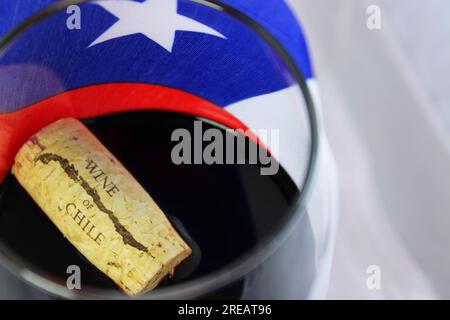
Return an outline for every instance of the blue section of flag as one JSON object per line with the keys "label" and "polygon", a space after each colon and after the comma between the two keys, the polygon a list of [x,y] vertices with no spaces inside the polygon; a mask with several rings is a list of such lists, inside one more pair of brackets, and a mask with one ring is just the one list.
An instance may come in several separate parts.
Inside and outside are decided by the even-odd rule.
{"label": "blue section of flag", "polygon": [[[1,59],[1,66],[34,66],[33,72],[19,72],[16,79],[23,89],[16,93],[23,95],[19,98],[8,96],[6,111],[11,111],[64,91],[95,84],[117,82],[139,82],[155,84],[181,89],[206,99],[220,106],[226,106],[244,99],[284,89],[292,83],[282,75],[281,64],[268,46],[253,32],[231,18],[212,9],[185,1],[178,1],[178,13],[208,26],[224,35],[226,39],[206,34],[193,32],[177,32],[172,52],[167,51],[156,42],[140,34],[135,34],[110,40],[92,47],[88,46],[119,19],[99,6],[92,4],[82,6],[82,30],[68,30],[66,26],[67,13],[61,13],[52,17],[26,33]],[[306,77],[311,77],[312,73],[303,36],[288,8],[278,0],[226,0],[233,6],[248,13],[251,17],[259,21],[284,43],[291,51]],[[9,22],[0,26],[2,34],[27,17],[55,0],[2,0],[0,20]]]}
{"label": "blue section of flag", "polygon": [[4,36],[8,32],[13,28],[22,22],[35,13],[58,1],[56,0],[2,0],[0,4],[0,37]]}
{"label": "blue section of flag", "polygon": [[221,2],[226,3],[243,12],[261,25],[280,41],[292,56],[296,62],[306,79],[314,78],[314,74],[305,37],[300,23],[293,14],[289,7],[284,2],[284,0],[224,0]]}

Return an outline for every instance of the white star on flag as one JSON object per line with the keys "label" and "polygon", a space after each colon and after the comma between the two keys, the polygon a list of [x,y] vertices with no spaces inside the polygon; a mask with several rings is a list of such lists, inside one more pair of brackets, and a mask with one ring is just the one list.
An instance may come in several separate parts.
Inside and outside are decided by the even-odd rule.
{"label": "white star on flag", "polygon": [[227,38],[215,30],[197,21],[181,15],[177,14],[177,0],[147,0],[142,3],[128,0],[129,1],[99,1],[95,3],[120,19],[88,46],[91,47],[106,41],[135,34],[142,34],[168,51],[172,53],[176,31],[184,31],[202,33],[226,39]]}

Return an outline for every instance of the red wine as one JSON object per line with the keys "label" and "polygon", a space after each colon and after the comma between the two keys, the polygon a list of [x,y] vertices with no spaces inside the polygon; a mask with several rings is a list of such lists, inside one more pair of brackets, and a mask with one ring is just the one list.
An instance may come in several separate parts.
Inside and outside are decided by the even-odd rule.
{"label": "red wine", "polygon": [[[161,285],[166,286],[196,278],[225,267],[252,249],[260,241],[270,236],[272,231],[291,213],[289,209],[299,195],[298,188],[282,168],[273,176],[260,175],[261,164],[195,165],[184,164],[176,165],[172,162],[171,153],[176,143],[170,140],[174,129],[185,128],[194,135],[194,121],[202,120],[195,117],[176,113],[147,111],[123,113],[86,120],[85,124],[122,163],[141,184],[169,217],[176,228],[194,250],[192,256],[178,268],[174,277],[164,281]],[[78,265],[81,269],[82,288],[91,287],[116,290],[114,283],[85,259],[63,236],[19,184],[11,174],[2,184],[0,199],[0,239],[14,254],[37,270],[46,274],[56,281],[65,284],[67,266]],[[229,135],[222,126],[204,121],[202,129],[216,128]],[[247,139],[249,145],[255,143]]]}

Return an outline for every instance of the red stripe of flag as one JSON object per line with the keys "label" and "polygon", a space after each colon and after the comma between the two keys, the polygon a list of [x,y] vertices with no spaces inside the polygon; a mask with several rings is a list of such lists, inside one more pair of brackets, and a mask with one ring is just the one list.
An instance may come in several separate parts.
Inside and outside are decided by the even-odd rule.
{"label": "red stripe of flag", "polygon": [[[230,128],[248,130],[245,124],[225,110],[214,104],[196,96],[177,89],[154,85],[130,83],[119,83],[115,84],[105,84],[86,87],[65,92],[12,113],[0,114],[0,182],[10,169],[16,154],[22,145],[33,135],[46,126],[60,119],[70,117],[83,119],[125,111],[152,110],[171,111],[198,116],[220,123]],[[252,140],[257,141],[256,135],[249,135]]]}

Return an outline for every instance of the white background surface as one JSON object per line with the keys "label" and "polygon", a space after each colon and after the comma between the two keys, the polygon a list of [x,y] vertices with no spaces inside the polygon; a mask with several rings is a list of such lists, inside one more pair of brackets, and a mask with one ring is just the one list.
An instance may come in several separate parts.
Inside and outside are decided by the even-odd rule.
{"label": "white background surface", "polygon": [[[289,0],[296,13],[300,16],[309,39],[317,75],[321,86],[325,121],[329,137],[337,162],[340,179],[340,222],[329,299],[450,298],[450,196],[450,155],[449,151],[450,119],[450,90],[446,89],[450,81],[450,0]],[[369,4],[378,4],[382,11],[382,30],[370,32],[366,27],[366,9]],[[368,265],[378,265],[381,269],[381,290],[369,290],[366,285]],[[10,298],[22,296],[30,288],[12,283],[10,287],[0,293]],[[9,283],[4,279],[0,279],[1,283]]]}
{"label": "white background surface", "polygon": [[[446,88],[450,82],[450,2],[445,0],[288,0],[302,20],[311,48],[312,54],[322,92],[324,115],[329,138],[337,160],[340,182],[340,222],[329,299],[369,299],[450,298],[450,252],[448,248],[450,231],[450,157],[448,140],[450,131],[450,91]],[[366,26],[366,8],[372,4],[380,5],[383,29],[371,32]],[[366,285],[368,265],[378,265],[381,269],[381,290],[369,290]]]}

